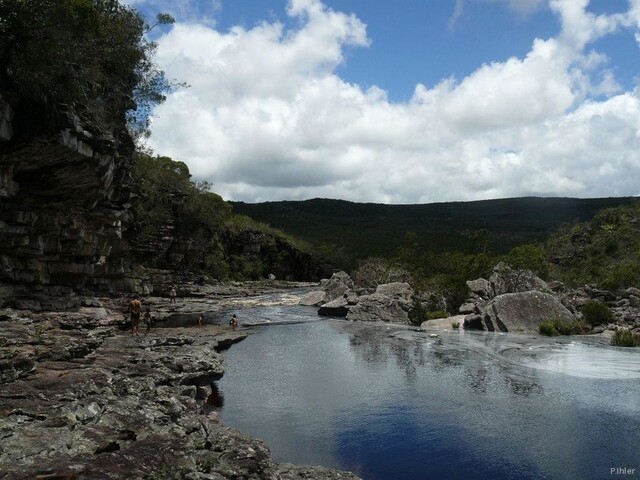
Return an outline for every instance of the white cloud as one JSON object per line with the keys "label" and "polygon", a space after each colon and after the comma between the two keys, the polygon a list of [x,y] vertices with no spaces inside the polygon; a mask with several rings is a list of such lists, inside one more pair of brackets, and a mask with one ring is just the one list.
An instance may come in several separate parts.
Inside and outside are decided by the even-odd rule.
{"label": "white cloud", "polygon": [[550,0],[550,7],[560,16],[562,23],[562,28],[561,39],[567,44],[580,51],[589,43],[605,35],[613,33],[621,27],[628,24],[629,18],[629,14],[596,15],[587,11],[589,0]]}
{"label": "white cloud", "polygon": [[[633,24],[631,14],[606,17],[588,14],[584,0],[550,0],[551,9],[562,19],[562,33],[556,38],[535,41],[526,57],[483,65],[463,80],[447,79],[431,87],[418,84],[410,102],[393,104],[377,86],[366,90],[341,79],[336,72],[343,61],[345,48],[368,46],[366,26],[354,16],[332,11],[317,0],[291,0],[286,13],[299,21],[299,29],[288,30],[279,22],[265,22],[250,29],[236,27],[224,33],[203,25],[178,24],[159,40],[158,60],[165,65],[169,77],[186,81],[192,88],[174,93],[157,109],[150,146],[160,153],[185,161],[195,176],[213,182],[215,191],[230,199],[254,201],[327,197],[364,201],[403,203],[507,197],[531,194],[586,196],[630,195],[639,193],[635,180],[640,172],[640,97],[621,90],[601,53],[586,50],[595,39]],[[539,6],[539,2],[512,2],[514,6]]]}

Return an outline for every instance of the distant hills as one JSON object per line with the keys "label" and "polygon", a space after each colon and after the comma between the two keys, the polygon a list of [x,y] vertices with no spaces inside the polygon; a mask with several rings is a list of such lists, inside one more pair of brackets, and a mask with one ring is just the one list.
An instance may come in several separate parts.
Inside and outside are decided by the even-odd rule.
{"label": "distant hills", "polygon": [[321,199],[256,203],[232,202],[234,213],[245,215],[316,245],[324,244],[356,258],[375,256],[388,257],[396,254],[398,249],[408,244],[407,234],[413,233],[411,241],[416,242],[424,250],[439,253],[454,251],[469,253],[487,252],[501,254],[518,245],[543,241],[548,234],[563,225],[590,220],[601,209],[640,202],[639,198],[627,197],[589,199],[523,197],[518,198],[463,202],[454,202],[411,205],[391,205],[367,203],[355,203],[341,200]]}

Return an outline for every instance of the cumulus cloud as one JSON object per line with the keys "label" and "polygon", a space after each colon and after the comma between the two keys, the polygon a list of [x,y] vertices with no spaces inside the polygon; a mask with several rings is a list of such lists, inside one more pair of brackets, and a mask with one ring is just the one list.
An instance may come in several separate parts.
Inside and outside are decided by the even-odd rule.
{"label": "cumulus cloud", "polygon": [[[251,201],[324,197],[363,201],[403,203],[477,199],[529,195],[603,196],[640,194],[635,179],[640,172],[640,104],[639,93],[624,92],[607,66],[607,57],[588,48],[597,39],[625,28],[640,28],[640,0],[627,14],[597,16],[589,13],[585,0],[550,0],[549,5],[562,21],[562,32],[555,38],[535,40],[526,56],[483,65],[464,79],[445,79],[432,86],[417,84],[410,102],[391,103],[382,89],[349,84],[337,75],[348,48],[369,46],[366,26],[355,16],[333,11],[318,0],[290,0],[286,12],[300,26],[290,30],[277,21],[221,32],[209,26],[180,23],[159,39],[158,59],[170,76],[186,81],[192,88],[173,93],[155,112],[150,145],[158,152],[185,161],[196,178],[212,181],[216,192],[229,199]],[[540,1],[512,1],[513,8],[539,7]]]}

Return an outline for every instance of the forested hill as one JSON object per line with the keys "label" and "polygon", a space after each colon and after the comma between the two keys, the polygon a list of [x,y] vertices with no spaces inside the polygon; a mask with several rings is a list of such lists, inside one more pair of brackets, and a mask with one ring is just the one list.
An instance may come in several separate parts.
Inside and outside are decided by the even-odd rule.
{"label": "forested hill", "polygon": [[258,203],[254,204],[239,202],[232,203],[235,212],[248,216],[315,244],[324,244],[344,249],[347,254],[360,258],[372,256],[388,256],[396,254],[399,248],[407,244],[407,233],[416,233],[410,241],[417,241],[420,247],[428,251],[440,253],[448,251],[505,253],[515,246],[540,241],[559,226],[589,220],[601,209],[629,204],[640,200],[632,197],[589,199],[523,197],[519,198],[464,202],[437,203],[416,205],[391,205],[367,203],[356,203],[339,200],[320,199]]}

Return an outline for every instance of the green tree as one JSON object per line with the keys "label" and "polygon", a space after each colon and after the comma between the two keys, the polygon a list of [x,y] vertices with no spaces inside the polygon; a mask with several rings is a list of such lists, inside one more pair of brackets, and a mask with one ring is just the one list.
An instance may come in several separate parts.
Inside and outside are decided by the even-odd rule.
{"label": "green tree", "polygon": [[[113,0],[0,0],[0,88],[15,93],[20,101],[17,115],[28,115],[24,122],[36,129],[44,129],[59,122],[61,112],[70,108],[84,119],[88,130],[104,130],[125,133],[116,131],[124,125],[129,111],[129,120],[145,127],[150,107],[165,100],[164,93],[169,87],[163,73],[153,62],[154,44],[146,39],[145,34],[148,28],[142,18],[136,11]],[[164,23],[173,21],[170,16],[160,16],[157,21]],[[130,114],[138,111],[137,120]]]}
{"label": "green tree", "polygon": [[506,259],[507,263],[516,270],[530,270],[543,278],[547,277],[549,270],[549,265],[546,259],[546,253],[541,247],[531,244],[527,244],[513,248],[507,256]]}

